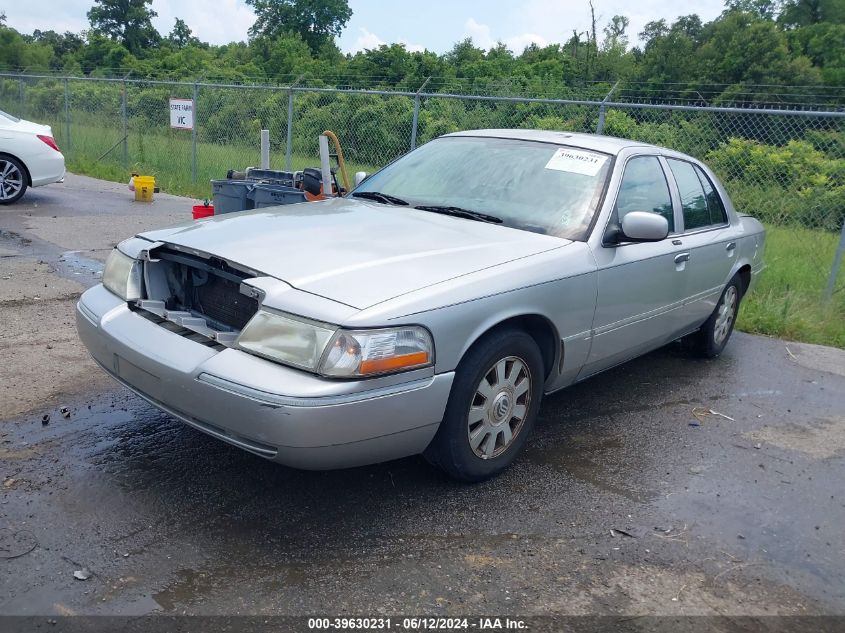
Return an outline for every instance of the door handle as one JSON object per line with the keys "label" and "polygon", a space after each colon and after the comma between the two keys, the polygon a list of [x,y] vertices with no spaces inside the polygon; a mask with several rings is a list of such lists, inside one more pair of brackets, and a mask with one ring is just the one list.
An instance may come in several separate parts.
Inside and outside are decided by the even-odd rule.
{"label": "door handle", "polygon": [[726,249],[727,251],[731,251],[735,249],[736,248],[736,244],[735,242],[731,242],[726,245]]}
{"label": "door handle", "polygon": [[677,265],[678,264],[689,261],[690,257],[690,253],[682,253],[675,256],[674,261]]}

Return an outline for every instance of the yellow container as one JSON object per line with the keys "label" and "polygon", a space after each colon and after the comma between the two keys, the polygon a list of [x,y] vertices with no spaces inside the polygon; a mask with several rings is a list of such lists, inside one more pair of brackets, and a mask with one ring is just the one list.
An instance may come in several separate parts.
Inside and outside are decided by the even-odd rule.
{"label": "yellow container", "polygon": [[153,196],[155,184],[155,178],[152,176],[134,176],[135,197],[135,201],[146,202],[150,202],[153,200]]}

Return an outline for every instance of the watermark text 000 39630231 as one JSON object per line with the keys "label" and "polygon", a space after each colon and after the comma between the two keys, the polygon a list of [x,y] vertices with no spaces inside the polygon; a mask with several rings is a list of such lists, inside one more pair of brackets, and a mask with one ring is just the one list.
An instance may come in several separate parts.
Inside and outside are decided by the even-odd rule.
{"label": "watermark text 000 39630231", "polygon": [[404,617],[323,617],[308,618],[307,626],[310,631],[324,630],[329,631],[449,631],[455,630],[504,631],[524,631],[528,629],[526,621],[518,618],[489,616],[457,617],[402,616]]}

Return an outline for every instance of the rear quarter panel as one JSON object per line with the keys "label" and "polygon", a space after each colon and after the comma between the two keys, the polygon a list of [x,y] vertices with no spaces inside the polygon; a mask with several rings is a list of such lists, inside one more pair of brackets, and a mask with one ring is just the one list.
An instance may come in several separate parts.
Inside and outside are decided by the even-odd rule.
{"label": "rear quarter panel", "polygon": [[60,181],[65,176],[65,169],[64,156],[36,137],[36,133],[50,135],[51,131],[47,127],[33,131],[17,129],[13,127],[0,130],[0,153],[11,155],[23,163],[27,170],[31,180],[30,186],[36,187]]}
{"label": "rear quarter panel", "polygon": [[749,215],[739,215],[739,236],[738,245],[739,249],[738,268],[745,265],[749,265],[751,269],[751,275],[750,284],[746,291],[751,290],[757,282],[760,274],[765,268],[764,254],[765,240],[765,229],[759,221]]}

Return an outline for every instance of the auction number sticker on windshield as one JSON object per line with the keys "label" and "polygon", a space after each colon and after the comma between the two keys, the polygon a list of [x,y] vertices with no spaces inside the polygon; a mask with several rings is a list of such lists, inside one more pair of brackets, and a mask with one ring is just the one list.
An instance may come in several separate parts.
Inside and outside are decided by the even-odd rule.
{"label": "auction number sticker on windshield", "polygon": [[544,167],[548,169],[573,173],[590,176],[596,176],[607,160],[607,156],[587,151],[565,148],[559,148]]}

